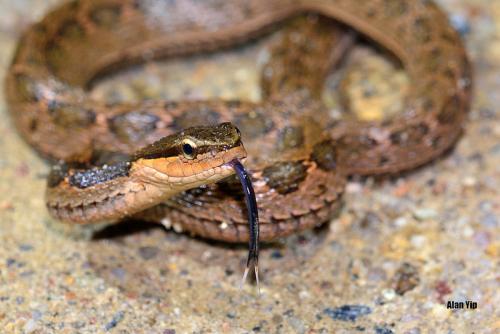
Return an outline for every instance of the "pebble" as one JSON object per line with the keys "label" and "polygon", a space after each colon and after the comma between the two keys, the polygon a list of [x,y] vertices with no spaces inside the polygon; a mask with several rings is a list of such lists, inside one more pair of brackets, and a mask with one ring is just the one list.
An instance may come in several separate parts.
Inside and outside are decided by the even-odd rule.
{"label": "pebble", "polygon": [[463,237],[468,238],[472,237],[474,234],[474,230],[469,226],[465,226],[462,231],[462,233]]}
{"label": "pebble", "polygon": [[114,268],[110,270],[113,276],[122,281],[123,281],[126,275],[126,270],[122,268]]}
{"label": "pebble", "polygon": [[271,254],[271,258],[274,259],[279,259],[283,258],[283,256],[282,252],[278,250],[274,250]]}
{"label": "pebble", "polygon": [[404,295],[407,292],[413,289],[419,284],[420,280],[418,270],[416,267],[409,263],[403,263],[399,269],[396,272],[393,279],[395,292],[400,295]]}
{"label": "pebble", "polygon": [[468,176],[463,179],[462,184],[467,187],[472,187],[476,185],[477,183],[477,179],[471,176]]}
{"label": "pebble", "polygon": [[444,305],[445,304],[434,304],[431,311],[434,316],[439,319],[443,319],[443,320],[449,316],[450,314],[450,310],[447,309]]}
{"label": "pebble", "polygon": [[299,298],[302,299],[306,299],[310,297],[310,293],[306,290],[301,290],[299,293]]}
{"label": "pebble", "polygon": [[149,260],[155,257],[159,253],[159,249],[157,247],[145,246],[139,248],[139,254],[143,260]]}
{"label": "pebble", "polygon": [[386,327],[380,326],[375,326],[374,329],[376,334],[393,334],[394,332],[390,329]]}
{"label": "pebble", "polygon": [[40,319],[42,316],[43,315],[41,311],[37,310],[33,310],[35,311],[32,311],[32,319],[36,321]]}
{"label": "pebble", "polygon": [[486,226],[484,227],[496,228],[498,225],[498,217],[492,213],[487,213],[482,217],[480,221],[481,225]]}
{"label": "pebble", "polygon": [[83,321],[75,321],[71,323],[71,326],[75,329],[80,329],[84,327],[85,327],[86,323]]}
{"label": "pebble", "polygon": [[392,289],[384,289],[382,292],[382,294],[383,298],[387,301],[391,301],[392,300],[396,297],[396,292]]}
{"label": "pebble", "polygon": [[408,221],[405,217],[399,217],[394,220],[394,224],[398,227],[402,227],[406,225],[407,225]]}
{"label": "pebble", "polygon": [[120,322],[124,319],[125,313],[122,311],[120,311],[116,313],[115,314],[111,320],[111,321],[107,323],[104,327],[105,330],[108,331],[117,326],[119,322]]}
{"label": "pebble", "polygon": [[368,211],[363,218],[362,218],[360,223],[363,228],[369,227],[381,223],[381,219],[380,218],[376,213],[372,211]]}
{"label": "pebble", "polygon": [[431,219],[436,218],[437,214],[437,211],[431,208],[418,208],[413,211],[413,215],[417,220],[422,221],[428,220]]}
{"label": "pebble", "polygon": [[452,290],[449,286],[446,281],[441,280],[437,282],[436,283],[434,288],[438,295],[437,300],[441,303],[445,302],[444,301],[444,296],[448,295],[453,292],[452,291]]}
{"label": "pebble", "polygon": [[416,248],[422,248],[425,244],[427,240],[427,237],[423,235],[419,234],[411,236],[410,241],[411,244]]}
{"label": "pebble", "polygon": [[19,249],[24,252],[30,251],[33,250],[33,246],[29,244],[21,244],[20,246],[19,244]]}
{"label": "pebble", "polygon": [[362,192],[363,188],[363,186],[361,183],[357,182],[348,182],[345,189],[346,193],[354,194]]}
{"label": "pebble", "polygon": [[491,242],[491,238],[490,233],[489,233],[485,231],[479,231],[474,234],[473,238],[475,242],[475,243],[478,247],[483,248],[487,247],[490,243]]}
{"label": "pebble", "polygon": [[372,309],[370,307],[363,305],[344,305],[337,308],[325,308],[322,312],[334,320],[349,321],[354,321],[358,318],[372,313]]}
{"label": "pebble", "polygon": [[295,316],[291,316],[286,319],[289,325],[294,329],[294,333],[297,333],[302,334],[306,332],[306,328],[304,322],[299,318]]}
{"label": "pebble", "polygon": [[38,327],[37,322],[33,319],[29,319],[25,324],[23,327],[24,333],[30,333],[34,332],[37,328]]}
{"label": "pebble", "polygon": [[[465,157],[450,168],[444,161],[451,160],[450,156],[403,177],[396,184],[372,186],[356,178],[348,183],[345,207],[354,208],[346,216],[362,219],[371,209],[383,222],[366,218],[367,227],[372,221],[378,225],[374,231],[344,228],[343,234],[329,233],[328,229],[320,232],[328,237],[320,254],[312,250],[307,262],[315,269],[283,276],[282,271],[292,267],[290,261],[302,263],[292,248],[284,248],[273,254],[273,248],[263,248],[264,258],[273,258],[263,265],[276,288],[264,298],[240,298],[242,294],[221,294],[225,291],[211,281],[226,281],[222,269],[229,268],[239,274],[240,262],[244,262],[244,250],[189,238],[169,232],[165,238],[148,232],[123,237],[127,248],[115,239],[81,243],[57,237],[38,228],[34,217],[41,217],[36,209],[44,206],[27,199],[30,210],[9,210],[29,194],[40,193],[40,189],[32,189],[30,179],[36,175],[38,163],[16,168],[19,157],[33,156],[24,147],[16,157],[13,131],[8,127],[0,141],[5,151],[0,163],[8,175],[25,176],[18,187],[10,187],[9,202],[0,202],[0,220],[15,223],[5,229],[4,257],[0,262],[0,271],[6,281],[9,312],[0,313],[0,332],[103,332],[107,321],[113,326],[108,332],[145,332],[169,334],[181,333],[191,327],[207,332],[243,330],[240,325],[250,332],[254,325],[263,333],[307,330],[323,333],[342,331],[387,334],[397,331],[384,321],[411,318],[406,324],[398,323],[398,333],[414,334],[460,330],[457,324],[471,321],[479,331],[490,323],[495,303],[485,297],[479,312],[452,312],[448,320],[439,322],[433,314],[446,318],[447,312],[441,307],[427,309],[427,314],[421,314],[423,300],[435,300],[437,293],[432,283],[443,277],[457,280],[450,280],[469,298],[475,298],[461,278],[470,277],[486,296],[494,296],[495,281],[489,279],[500,249],[498,242],[485,250],[477,246],[486,244],[490,232],[491,243],[496,241],[494,228],[499,226],[499,216],[496,210],[496,159],[500,154],[498,115],[498,94],[495,90],[497,63],[489,63],[486,57],[500,56],[500,42],[484,34],[499,35],[499,7],[496,1],[442,0],[449,10],[451,23],[466,37],[474,67],[478,90],[473,109],[481,111],[480,119],[467,122],[464,133],[452,155]],[[402,297],[387,282],[401,264],[394,258],[388,259],[379,246],[398,231],[413,248],[425,242],[427,254],[418,256],[421,284]],[[10,43],[2,49],[0,58],[6,61],[10,58],[17,28],[12,26],[19,16],[22,27],[34,20],[29,13],[37,12],[37,21],[48,8],[31,10],[25,16],[21,10],[34,0],[3,1],[1,15],[5,20],[0,25],[9,31],[9,36],[0,37]],[[116,98],[158,95],[180,99],[185,85],[178,84],[181,73],[178,65],[168,76],[174,83],[165,96],[162,89],[151,90],[147,79],[134,90],[129,86],[124,93],[116,93]],[[369,304],[374,314],[354,318],[359,322],[352,325],[346,311],[340,312],[346,321],[328,319],[345,298],[350,298],[350,304],[362,304],[374,298],[393,301],[383,307]],[[210,81],[209,89],[225,82],[201,65],[195,76],[198,83],[191,91],[192,96],[206,97],[205,81]],[[351,262],[366,261],[367,276],[363,270],[358,280],[367,279],[371,282],[361,289],[352,286],[342,274]],[[192,289],[178,289],[186,280],[176,275],[157,277],[158,269],[183,273],[189,270],[190,276],[203,278],[208,263],[218,269],[202,280],[196,280]],[[36,273],[32,280],[33,298],[17,297],[27,292],[18,290],[27,282],[18,282],[19,264],[23,261]],[[251,325],[239,322],[248,307],[257,308],[270,304],[273,310],[265,311]],[[279,319],[280,315],[297,297],[305,298],[312,303],[303,303],[300,315]],[[259,72],[230,66],[230,81],[252,80]],[[64,276],[74,276],[75,303],[66,309]],[[414,207],[436,209],[436,217],[429,217],[412,211]],[[33,299],[50,305],[51,311],[34,312],[41,307],[26,304]],[[353,235],[364,240],[362,249],[351,248],[348,242]],[[371,83],[359,83],[368,95],[380,92],[385,87],[366,87]],[[399,257],[413,256],[417,253],[407,247],[397,247]],[[336,270],[320,271],[327,258],[334,258]],[[416,224],[426,232],[402,233],[422,219],[425,223]],[[138,248],[155,244],[160,250],[154,255]],[[38,236],[33,249],[18,246],[23,242],[31,243],[32,234]],[[143,290],[150,290],[157,299],[140,300]],[[383,101],[372,95],[367,102],[375,102],[377,109],[383,110]],[[127,309],[126,316],[113,317],[119,304]],[[270,53],[255,53],[258,63],[263,64]],[[133,277],[132,272],[143,267],[148,277]],[[495,204],[477,208],[476,202],[487,199]],[[145,319],[156,313],[165,313],[154,323]],[[424,185],[422,176],[435,178],[436,184]],[[323,316],[323,326],[314,322],[314,314]],[[228,95],[233,88],[218,87],[218,92]],[[387,200],[374,197],[374,192],[390,195]],[[128,281],[117,288],[114,276]],[[430,263],[441,270],[426,270],[425,263]],[[306,279],[312,279],[311,289],[300,283]],[[278,315],[275,328],[269,327],[274,314]],[[82,260],[66,256],[80,251]],[[471,186],[477,193],[460,195]],[[471,260],[470,248],[481,254]],[[479,133],[487,122],[487,137]],[[469,221],[459,226],[459,217],[466,217]],[[445,204],[454,215],[445,217]],[[471,237],[465,246],[462,231]],[[450,262],[461,263],[452,269],[446,269]],[[369,110],[375,118],[382,116],[377,110]],[[137,301],[127,298],[132,293],[137,293]],[[19,11],[7,10],[12,2]],[[80,266],[81,261],[91,261],[88,267]],[[209,289],[198,289],[205,280]],[[14,214],[22,213],[21,223],[15,218]],[[300,249],[316,249],[310,243]],[[210,72],[208,79],[204,79],[201,72]],[[172,227],[173,222],[166,220],[164,226]],[[341,115],[339,107],[333,108],[336,115]],[[484,159],[484,169],[476,161]],[[193,307],[181,303],[190,300]],[[195,65],[183,66],[194,71]],[[482,110],[486,108],[490,109],[485,117]],[[103,275],[98,266],[105,266]],[[45,2],[35,1],[33,7]],[[47,283],[39,277],[49,277]],[[330,312],[322,312],[329,305]],[[453,250],[451,255],[442,250]],[[179,264],[168,264],[179,259]]]}

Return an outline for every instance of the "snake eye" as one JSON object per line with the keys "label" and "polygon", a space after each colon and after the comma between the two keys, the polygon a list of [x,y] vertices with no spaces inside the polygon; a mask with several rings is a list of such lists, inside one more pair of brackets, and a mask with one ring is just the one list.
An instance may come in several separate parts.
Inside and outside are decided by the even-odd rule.
{"label": "snake eye", "polygon": [[182,152],[186,159],[194,159],[196,155],[195,153],[196,147],[196,145],[190,140],[187,139],[183,141],[182,146]]}

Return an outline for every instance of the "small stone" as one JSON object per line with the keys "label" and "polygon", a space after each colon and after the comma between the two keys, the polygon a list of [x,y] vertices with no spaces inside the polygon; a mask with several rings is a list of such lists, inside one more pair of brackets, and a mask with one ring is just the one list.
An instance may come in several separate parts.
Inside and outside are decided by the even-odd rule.
{"label": "small stone", "polygon": [[403,226],[407,225],[408,221],[405,217],[399,217],[394,220],[394,224],[399,227],[403,227]]}
{"label": "small stone", "polygon": [[437,298],[440,303],[444,303],[444,297],[452,292],[452,290],[449,286],[446,281],[441,280],[441,281],[436,282],[435,286],[434,288],[438,295],[438,297]]}
{"label": "small stone", "polygon": [[276,250],[271,253],[271,258],[274,259],[279,259],[283,258],[283,254],[278,250]]}
{"label": "small stone", "polygon": [[124,280],[126,273],[126,271],[122,268],[112,268],[111,270],[111,274],[118,279],[122,281]]}
{"label": "small stone", "polygon": [[19,247],[20,250],[24,252],[30,251],[33,250],[33,246],[29,244],[20,244]]}
{"label": "small stone", "polygon": [[497,216],[492,213],[488,213],[482,217],[480,221],[481,225],[485,226],[486,227],[496,228],[498,225],[498,220]]}
{"label": "small stone", "polygon": [[139,255],[140,255],[142,259],[147,260],[154,258],[159,253],[159,249],[157,247],[145,246],[139,248]]}
{"label": "small stone", "polygon": [[30,333],[34,332],[37,328],[37,322],[33,319],[29,319],[25,324],[23,328],[25,334],[26,333]]}
{"label": "small stone", "polygon": [[469,238],[473,236],[474,234],[474,230],[469,226],[465,226],[462,231],[463,238],[464,237]]}
{"label": "small stone", "polygon": [[500,255],[500,242],[493,242],[488,245],[485,250],[485,253],[491,257],[497,259]]}
{"label": "small stone", "polygon": [[444,319],[450,316],[450,310],[447,309],[444,304],[435,304],[432,308],[432,313],[436,318],[440,319]]}
{"label": "small stone", "polygon": [[310,297],[310,293],[306,290],[303,290],[299,292],[299,298],[302,299],[306,299]]}
{"label": "small stone", "polygon": [[429,208],[418,208],[420,209],[416,209],[413,211],[413,215],[417,220],[422,221],[435,218],[437,215],[437,214],[436,210]]}
{"label": "small stone", "polygon": [[393,334],[394,332],[390,329],[386,327],[382,326],[375,326],[374,329],[376,334]]}
{"label": "small stone", "polygon": [[410,241],[411,244],[416,248],[422,248],[425,244],[427,240],[427,238],[423,235],[418,234],[416,235],[411,236]]}
{"label": "small stone", "polygon": [[370,211],[366,213],[366,214],[361,220],[360,224],[362,225],[360,226],[364,228],[379,224],[381,221],[380,217],[374,212],[372,211]]}
{"label": "small stone", "polygon": [[409,263],[403,263],[401,267],[397,271],[393,279],[394,285],[394,289],[398,295],[402,295],[411,290],[415,288],[420,282],[419,275],[418,271],[416,267]]}
{"label": "small stone", "polygon": [[463,178],[462,184],[467,187],[472,187],[476,185],[477,183],[477,179],[471,176],[470,176]]}
{"label": "small stone", "polygon": [[43,315],[41,311],[37,310],[33,310],[32,313],[32,319],[36,321],[40,319],[42,316]]}
{"label": "small stone", "polygon": [[382,295],[385,300],[389,301],[393,300],[396,296],[396,292],[392,289],[385,289],[382,291]]}
{"label": "small stone", "polygon": [[355,182],[348,182],[346,186],[346,193],[350,193],[352,194],[359,193],[362,191],[363,187],[361,183]]}
{"label": "small stone", "polygon": [[71,323],[71,326],[75,329],[80,329],[84,327],[85,327],[85,322],[81,321],[75,321]]}
{"label": "small stone", "polygon": [[122,311],[118,311],[113,317],[110,322],[107,323],[104,327],[105,330],[108,331],[117,326],[119,322],[121,322],[123,319],[125,315],[126,314]]}
{"label": "small stone", "polygon": [[489,233],[485,231],[479,231],[475,233],[473,237],[474,240],[476,245],[481,248],[485,248],[490,244],[491,240],[491,238],[490,233]]}
{"label": "small stone", "polygon": [[294,333],[303,334],[306,332],[305,324],[304,324],[303,320],[293,315],[291,315],[287,317],[286,320],[288,323],[293,329],[293,331]]}
{"label": "small stone", "polygon": [[354,321],[358,318],[372,313],[372,311],[370,307],[362,305],[344,305],[337,308],[325,308],[322,312],[334,320],[349,321]]}

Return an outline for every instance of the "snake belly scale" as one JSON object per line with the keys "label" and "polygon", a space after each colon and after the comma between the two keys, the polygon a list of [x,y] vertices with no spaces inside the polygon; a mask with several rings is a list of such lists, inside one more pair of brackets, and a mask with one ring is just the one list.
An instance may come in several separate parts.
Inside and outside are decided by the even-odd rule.
{"label": "snake belly scale", "polygon": [[[246,165],[252,177],[259,206],[261,240],[270,240],[321,224],[329,220],[339,206],[347,176],[395,173],[417,167],[433,159],[452,146],[459,136],[470,104],[471,70],[462,42],[442,11],[430,0],[233,0],[183,1],[81,0],[66,3],[51,12],[23,34],[6,78],[6,95],[11,115],[21,135],[43,156],[71,163],[54,168],[48,183],[47,204],[50,212],[60,219],[75,223],[117,220],[128,217],[160,222],[173,221],[190,233],[204,237],[233,242],[247,241],[249,237],[246,215],[237,181],[224,164],[234,158],[244,158],[245,153],[236,128],[230,122],[239,128],[248,155]],[[289,47],[286,40],[275,48],[262,83],[264,99],[261,103],[213,99],[200,101],[147,101],[139,103],[111,104],[94,100],[88,95],[88,88],[98,78],[123,66],[151,59],[186,55],[231,47],[262,35],[278,24],[304,13],[321,14],[321,19],[305,28],[312,38],[301,47]],[[347,120],[333,123],[318,96],[329,68],[338,58],[333,51],[345,36],[331,20],[349,27],[391,52],[406,70],[411,83],[404,110],[391,120],[367,122]],[[124,160],[88,170],[74,169],[67,166],[82,165],[104,152],[125,155]],[[222,125],[210,127],[192,127],[218,123]],[[193,158],[192,146],[201,151]],[[158,150],[158,143],[164,145],[164,151]]]}

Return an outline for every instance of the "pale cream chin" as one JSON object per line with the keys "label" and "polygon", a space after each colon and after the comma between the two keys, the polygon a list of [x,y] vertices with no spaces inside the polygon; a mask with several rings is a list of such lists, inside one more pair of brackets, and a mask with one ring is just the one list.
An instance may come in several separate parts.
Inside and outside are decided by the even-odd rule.
{"label": "pale cream chin", "polygon": [[154,186],[162,190],[166,193],[170,194],[198,187],[205,184],[214,183],[234,174],[234,169],[230,166],[224,163],[223,165],[215,167],[197,174],[189,176],[184,176],[180,177],[176,176],[171,176],[161,172],[151,167],[144,167],[137,171],[135,177],[141,180],[140,181]]}

